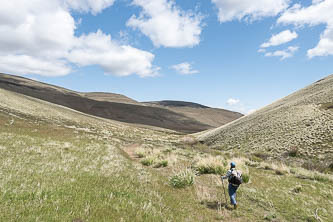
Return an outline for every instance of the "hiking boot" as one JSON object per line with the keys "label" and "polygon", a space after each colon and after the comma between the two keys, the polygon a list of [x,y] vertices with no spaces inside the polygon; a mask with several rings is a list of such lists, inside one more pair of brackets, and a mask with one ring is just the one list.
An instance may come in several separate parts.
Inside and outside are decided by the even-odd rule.
{"label": "hiking boot", "polygon": [[236,203],[234,206],[234,210],[236,210],[238,206]]}

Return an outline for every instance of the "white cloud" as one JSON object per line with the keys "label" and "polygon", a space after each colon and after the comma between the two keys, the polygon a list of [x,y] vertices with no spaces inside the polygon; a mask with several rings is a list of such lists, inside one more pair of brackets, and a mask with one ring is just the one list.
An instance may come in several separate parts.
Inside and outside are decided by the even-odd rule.
{"label": "white cloud", "polygon": [[174,1],[166,0],[134,0],[132,4],[142,7],[143,10],[138,17],[134,15],[127,21],[127,26],[140,30],[145,35],[149,37],[155,46],[174,47],[191,47],[200,43],[200,35],[202,30],[201,23],[201,16],[188,12],[183,11],[175,5]]}
{"label": "white cloud", "polygon": [[233,106],[239,104],[240,102],[240,100],[238,99],[230,98],[227,100],[227,103],[229,106]]}
{"label": "white cloud", "polygon": [[245,114],[247,115],[252,113],[256,111],[257,110],[250,107],[250,106],[245,104],[238,99],[234,98],[229,98],[226,103],[229,107],[228,109]]}
{"label": "white cloud", "polygon": [[226,22],[234,20],[242,20],[251,21],[260,19],[263,17],[275,16],[284,10],[289,6],[290,0],[250,0],[252,1],[246,0],[210,0],[218,7],[218,17],[220,22]]}
{"label": "white cloud", "polygon": [[[156,74],[158,68],[153,67],[152,62],[155,56],[148,52],[131,47],[127,45],[121,45],[112,41],[109,35],[104,34],[100,31],[96,33],[90,33],[77,38],[74,34],[76,28],[75,22],[73,18],[62,0],[13,0],[1,2],[0,10],[0,69],[15,74],[36,74],[48,76],[65,75],[71,72],[73,63],[80,66],[91,65],[100,65],[106,73],[111,73],[117,75],[124,75],[137,74],[141,76],[151,76]],[[84,60],[88,52],[90,59]],[[93,4],[99,4],[92,1],[88,1]],[[97,7],[95,11],[102,9]]]}
{"label": "white cloud", "polygon": [[77,39],[77,41],[75,45],[68,55],[68,59],[74,63],[83,66],[98,64],[103,68],[104,72],[120,76],[127,76],[136,73],[142,77],[153,76],[157,74],[159,68],[151,66],[154,58],[154,55],[148,52],[137,49],[127,45],[119,45],[113,42],[110,35],[106,35],[99,30],[95,33],[91,33],[88,35],[84,35]]}
{"label": "white cloud", "polygon": [[178,72],[178,73],[186,75],[191,74],[199,73],[199,71],[197,70],[193,70],[192,65],[190,63],[184,62],[185,63],[181,63],[176,65],[171,66],[171,68],[172,68]]}
{"label": "white cloud", "polygon": [[295,46],[291,46],[286,49],[284,50],[279,50],[272,52],[268,52],[264,55],[267,57],[273,57],[271,56],[281,57],[281,60],[285,60],[284,59],[292,57],[294,54],[294,53],[300,48]]}
{"label": "white cloud", "polygon": [[271,47],[272,46],[276,46],[289,42],[298,37],[298,34],[295,32],[291,32],[290,30],[286,30],[274,35],[272,35],[268,42],[263,43],[260,47],[263,48]]}
{"label": "white cloud", "polygon": [[302,7],[298,4],[296,4],[281,15],[282,16],[278,19],[278,23],[289,24],[293,24],[299,26],[308,25],[312,26],[322,24],[327,24],[325,31],[320,35],[320,40],[315,48],[308,50],[307,54],[309,58],[316,56],[322,56],[333,55],[333,18],[332,14],[333,10],[333,0],[314,0],[310,6],[306,7]]}
{"label": "white cloud", "polygon": [[40,58],[33,57],[26,55],[3,55],[5,56],[0,55],[0,66],[1,72],[8,73],[32,74],[45,75],[46,72],[48,76],[60,76],[68,74],[72,70],[64,61],[58,60],[51,61]]}
{"label": "white cloud", "polygon": [[110,7],[116,1],[114,0],[64,0],[65,6],[66,6],[74,10],[76,10],[82,12],[90,12],[95,15],[100,12],[104,9]]}

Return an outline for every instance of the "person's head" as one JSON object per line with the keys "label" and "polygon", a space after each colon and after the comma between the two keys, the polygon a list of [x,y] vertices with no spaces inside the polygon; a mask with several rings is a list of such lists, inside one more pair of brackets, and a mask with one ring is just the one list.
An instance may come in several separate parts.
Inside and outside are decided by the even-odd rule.
{"label": "person's head", "polygon": [[230,164],[230,168],[235,168],[236,167],[236,163],[235,162],[231,162]]}

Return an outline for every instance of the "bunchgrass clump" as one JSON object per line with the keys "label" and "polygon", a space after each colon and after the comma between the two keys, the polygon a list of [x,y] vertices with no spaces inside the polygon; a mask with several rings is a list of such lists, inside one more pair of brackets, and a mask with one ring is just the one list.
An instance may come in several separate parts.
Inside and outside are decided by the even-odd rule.
{"label": "bunchgrass clump", "polygon": [[296,193],[300,193],[302,190],[302,186],[301,185],[297,185],[296,187],[292,189],[292,192]]}
{"label": "bunchgrass clump", "polygon": [[199,174],[214,174],[221,175],[225,173],[227,171],[221,166],[204,165],[200,165],[197,167],[194,168],[198,171]]}
{"label": "bunchgrass clump", "polygon": [[154,161],[154,159],[152,158],[146,158],[140,161],[142,165],[147,166],[149,166],[153,165]]}
{"label": "bunchgrass clump", "polygon": [[153,166],[156,168],[167,167],[168,165],[168,161],[167,160],[163,160],[158,162]]}
{"label": "bunchgrass clump", "polygon": [[180,172],[175,174],[176,175],[171,176],[169,181],[170,181],[171,186],[175,187],[176,188],[185,188],[186,186],[190,186],[194,184],[195,180],[195,171],[194,173],[191,169],[187,169],[185,170]]}
{"label": "bunchgrass clump", "polygon": [[243,183],[248,183],[250,178],[249,174],[245,173],[241,175],[243,176],[242,177]]}
{"label": "bunchgrass clump", "polygon": [[195,164],[194,167],[198,172],[200,174],[214,174],[221,175],[226,173],[225,162],[221,157],[217,156],[213,157],[212,156],[208,157],[203,157],[198,160]]}

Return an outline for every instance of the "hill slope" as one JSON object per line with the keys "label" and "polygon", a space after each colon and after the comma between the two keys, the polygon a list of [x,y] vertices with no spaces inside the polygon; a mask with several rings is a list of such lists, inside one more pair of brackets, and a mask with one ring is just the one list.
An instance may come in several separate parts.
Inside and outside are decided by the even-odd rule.
{"label": "hill slope", "polygon": [[[151,107],[122,95],[109,93],[82,93],[43,83],[21,77],[9,75],[0,74],[0,88],[8,90],[26,95],[53,103],[71,108],[81,112],[101,117],[128,123],[160,127],[187,133],[200,131],[215,127],[215,125],[210,125],[208,121],[202,121],[202,119],[195,119],[196,117],[185,112],[176,112],[173,110],[167,109],[164,107]],[[233,118],[228,118],[228,121],[231,121],[238,117],[237,115]],[[227,112],[222,112],[217,115],[222,116]]]}
{"label": "hill slope", "polygon": [[303,158],[315,158],[321,160],[333,160],[333,112],[332,108],[333,102],[333,74],[327,77],[314,83],[307,87],[296,92],[265,107],[250,115],[241,118],[233,122],[219,128],[195,134],[198,140],[213,147],[225,150],[236,150],[248,152],[259,152],[270,155],[273,157],[280,157],[291,152],[291,151]]}
{"label": "hill slope", "polygon": [[[276,165],[279,170],[268,170],[275,165],[264,162],[254,162],[250,159],[227,157],[224,152],[213,151],[202,145],[188,145],[181,143],[181,136],[177,134],[136,127],[114,121],[92,116],[61,106],[20,94],[0,89],[0,221],[135,221],[175,221],[179,222],[198,221],[237,221],[241,222],[274,221],[331,221],[333,217],[333,176],[295,168],[290,169],[282,165]],[[226,208],[222,184],[218,175],[202,173],[194,176],[194,182],[191,186],[181,189],[174,188],[170,183],[170,178],[177,176],[179,172],[187,172],[199,164],[210,171],[216,167],[224,173],[229,161],[237,161],[237,167],[250,175],[250,182],[242,185],[237,194],[239,208],[235,211],[231,211]],[[159,166],[161,160],[167,161],[167,167]],[[148,160],[153,160],[152,166],[145,166]]]}
{"label": "hill slope", "polygon": [[213,127],[218,127],[224,125],[237,119],[243,116],[243,114],[227,110],[208,107],[200,104],[180,101],[171,101],[167,100],[165,101],[145,102],[144,104],[156,107],[166,108],[170,110],[184,115],[194,119],[204,124],[207,124]]}

